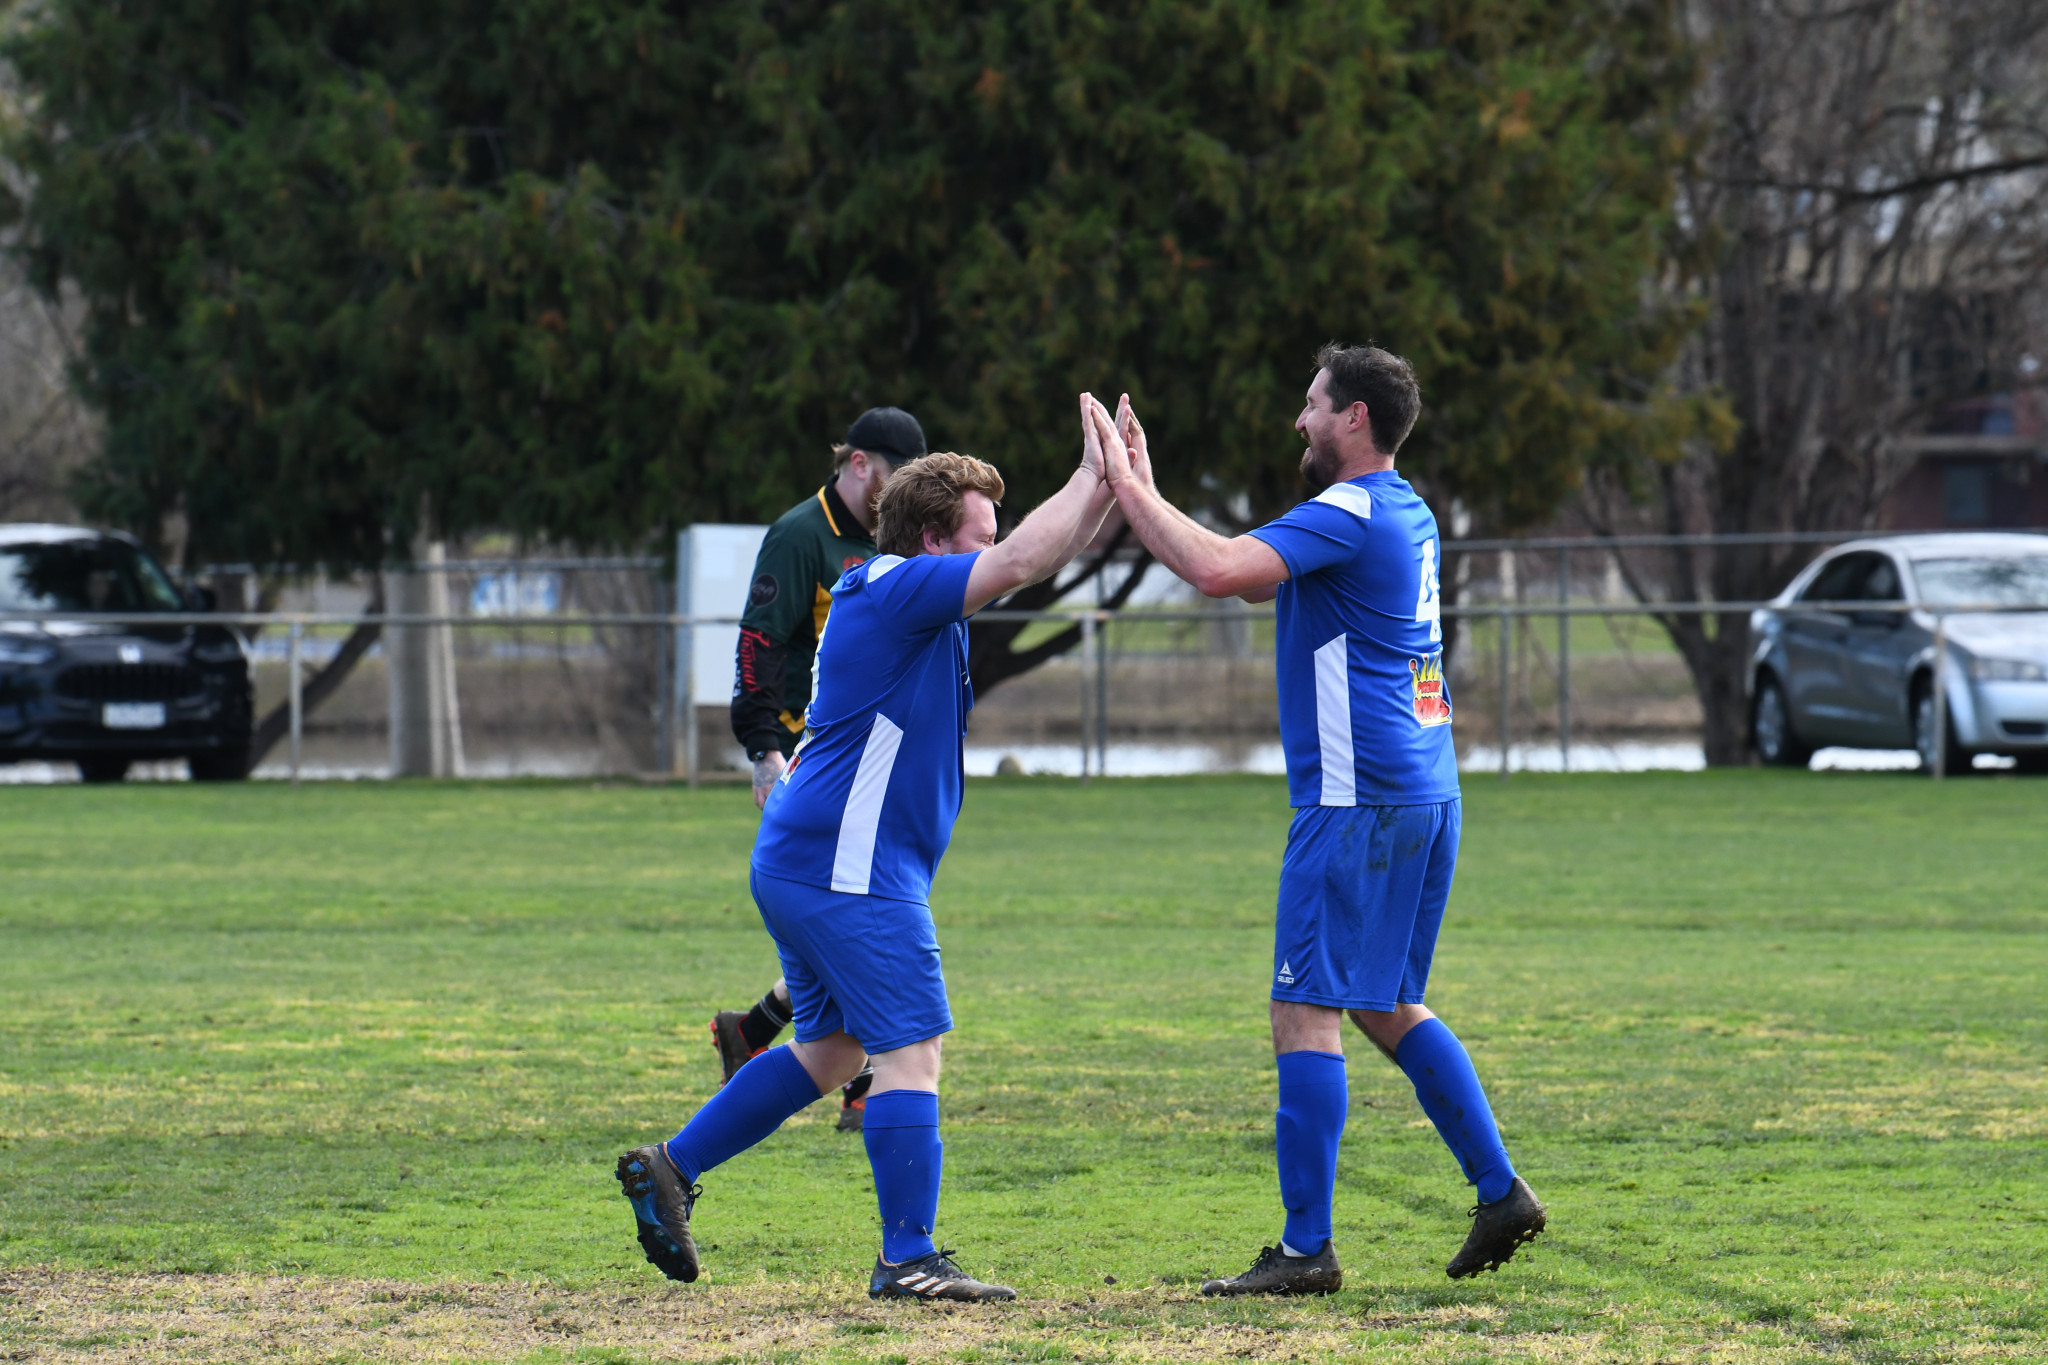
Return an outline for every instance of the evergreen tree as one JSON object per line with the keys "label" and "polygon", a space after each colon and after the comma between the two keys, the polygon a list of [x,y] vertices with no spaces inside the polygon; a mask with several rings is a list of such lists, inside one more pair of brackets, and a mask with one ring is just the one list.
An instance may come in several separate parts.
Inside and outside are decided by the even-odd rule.
{"label": "evergreen tree", "polygon": [[442,535],[495,527],[562,542],[625,545],[695,519],[766,519],[820,482],[830,440],[866,405],[895,402],[920,413],[934,442],[997,460],[1023,508],[1072,463],[1072,393],[1134,393],[1173,493],[1243,519],[1275,512],[1296,497],[1292,422],[1318,342],[1373,338],[1416,361],[1428,410],[1404,463],[1442,510],[1456,498],[1496,531],[1544,517],[1592,461],[1675,446],[1697,417],[1659,387],[1689,317],[1651,293],[1686,68],[1667,0],[984,0],[702,0],[46,0],[21,19],[4,49],[29,95],[3,149],[22,173],[19,248],[46,289],[73,280],[89,309],[80,383],[108,425],[80,494],[91,512],[148,534],[182,511],[195,557],[364,566],[409,543],[424,508]]}

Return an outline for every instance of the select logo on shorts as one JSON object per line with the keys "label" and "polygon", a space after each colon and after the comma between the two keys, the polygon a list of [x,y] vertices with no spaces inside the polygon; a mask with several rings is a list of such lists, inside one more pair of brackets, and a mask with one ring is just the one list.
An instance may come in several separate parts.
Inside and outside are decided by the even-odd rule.
{"label": "select logo on shorts", "polygon": [[1450,724],[1453,714],[1444,692],[1442,653],[1438,651],[1420,660],[1410,658],[1413,711],[1417,724],[1425,727]]}
{"label": "select logo on shorts", "polygon": [[1280,985],[1291,985],[1295,983],[1296,977],[1292,970],[1290,962],[1284,960],[1281,968],[1276,975],[1276,979]]}

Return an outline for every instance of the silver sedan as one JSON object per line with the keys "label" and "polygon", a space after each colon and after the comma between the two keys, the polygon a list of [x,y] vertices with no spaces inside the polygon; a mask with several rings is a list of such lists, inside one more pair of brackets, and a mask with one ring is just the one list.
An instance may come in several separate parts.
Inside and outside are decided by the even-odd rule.
{"label": "silver sedan", "polygon": [[[2009,754],[2027,771],[2048,772],[2048,536],[2010,533],[1900,535],[1843,544],[1807,567],[1770,605],[1753,613],[1749,678],[1753,744],[1765,763],[1803,766],[1819,746],[1918,750],[1924,769],[1965,772],[1976,754]],[[1944,638],[1941,702],[1936,705],[1937,622]]]}

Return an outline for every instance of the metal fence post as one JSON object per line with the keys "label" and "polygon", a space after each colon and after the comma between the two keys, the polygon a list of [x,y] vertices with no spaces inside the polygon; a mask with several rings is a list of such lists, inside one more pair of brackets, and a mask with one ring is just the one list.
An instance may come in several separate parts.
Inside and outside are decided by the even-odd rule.
{"label": "metal fence post", "polygon": [[[656,747],[654,772],[672,776],[677,767],[674,690],[673,600],[663,604],[657,599],[658,609],[665,607],[669,620],[655,628],[656,674]],[[674,588],[671,584],[667,590],[672,594]]]}
{"label": "metal fence post", "polygon": [[290,781],[295,787],[300,783],[301,775],[303,720],[303,699],[301,675],[301,649],[303,626],[299,620],[293,620],[289,625],[287,654],[288,680]]}
{"label": "metal fence post", "polygon": [[1081,695],[1080,757],[1081,763],[1080,782],[1085,785],[1090,780],[1089,735],[1090,688],[1086,670],[1091,666],[1095,658],[1096,622],[1093,613],[1081,617],[1083,673]]}
{"label": "metal fence post", "polygon": [[466,775],[466,757],[463,740],[454,636],[453,610],[446,613],[444,623],[437,630],[442,679],[443,703],[447,733],[447,776],[461,778]]}
{"label": "metal fence post", "polygon": [[1932,683],[1934,746],[1932,776],[1938,780],[1945,776],[1947,749],[1946,739],[1947,725],[1946,684],[1945,676],[1947,652],[1945,630],[1945,617],[1937,614],[1934,635],[1934,675]]}
{"label": "metal fence post", "polygon": [[1558,712],[1560,759],[1561,772],[1570,772],[1571,721],[1570,654],[1569,581],[1569,549],[1561,547],[1558,552],[1558,675],[1559,679]]}
{"label": "metal fence post", "polygon": [[680,699],[678,722],[681,728],[684,770],[687,786],[694,788],[700,783],[700,737],[695,710],[694,689],[694,646],[695,624],[692,616],[678,632],[678,688]]}
{"label": "metal fence post", "polygon": [[1512,683],[1510,655],[1512,619],[1504,601],[1497,617],[1498,631],[1498,711],[1499,775],[1504,782],[1510,775],[1510,741],[1512,694]]}
{"label": "metal fence post", "polygon": [[1107,679],[1109,619],[1106,613],[1100,613],[1096,635],[1096,702],[1095,706],[1096,768],[1097,775],[1106,777],[1107,711],[1108,694]]}
{"label": "metal fence post", "polygon": [[699,740],[694,701],[694,609],[691,568],[691,537],[686,528],[677,537],[673,679],[671,694],[671,725],[675,728],[679,742],[671,750],[680,764],[688,786],[694,788],[699,782]]}

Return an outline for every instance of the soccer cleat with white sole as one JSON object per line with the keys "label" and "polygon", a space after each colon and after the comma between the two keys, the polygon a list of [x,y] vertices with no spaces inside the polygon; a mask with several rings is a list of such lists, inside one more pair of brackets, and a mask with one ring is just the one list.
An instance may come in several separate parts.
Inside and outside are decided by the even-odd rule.
{"label": "soccer cleat with white sole", "polygon": [[878,1258],[870,1283],[869,1297],[934,1301],[981,1302],[1015,1300],[1016,1294],[1012,1288],[980,1282],[965,1274],[951,1261],[952,1249],[941,1249],[925,1257],[892,1266]]}

